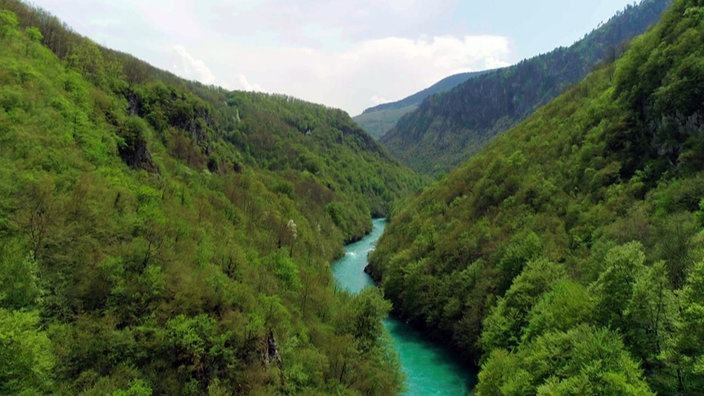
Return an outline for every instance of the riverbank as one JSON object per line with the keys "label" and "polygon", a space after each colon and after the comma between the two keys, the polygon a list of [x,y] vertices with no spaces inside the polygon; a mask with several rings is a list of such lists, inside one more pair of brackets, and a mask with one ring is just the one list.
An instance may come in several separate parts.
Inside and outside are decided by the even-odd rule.
{"label": "riverbank", "polygon": [[[444,345],[429,339],[426,334],[393,317],[389,317],[384,322],[385,329],[390,333],[401,362],[402,368],[407,378],[406,385],[408,390],[403,394],[409,396],[420,395],[455,396],[470,395],[476,374],[472,368],[459,359],[458,355]],[[367,256],[383,233],[386,224],[383,219],[375,219],[371,233],[360,240],[345,247],[345,255],[332,264],[333,275],[339,287],[351,293],[357,293],[366,287],[374,286],[375,282],[364,270],[368,263]]]}

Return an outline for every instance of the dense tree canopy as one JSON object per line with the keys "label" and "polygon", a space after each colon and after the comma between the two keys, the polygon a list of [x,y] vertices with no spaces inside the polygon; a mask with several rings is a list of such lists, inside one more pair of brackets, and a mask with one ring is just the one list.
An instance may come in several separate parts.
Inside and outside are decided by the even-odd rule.
{"label": "dense tree canopy", "polygon": [[371,216],[389,215],[392,202],[416,189],[420,180],[396,162],[343,112],[283,96],[233,92],[184,81],[126,55],[107,50],[76,34],[48,14],[12,0],[0,1],[0,308],[0,394],[148,395],[153,394],[392,394],[402,386],[398,363],[384,336],[380,321],[390,309],[379,293],[353,297],[335,292],[328,264],[341,252],[343,242],[358,238],[371,228]]}
{"label": "dense tree canopy", "polygon": [[704,196],[703,152],[704,85],[699,65],[704,57],[704,8],[699,0],[677,0],[656,27],[634,41],[621,58],[604,66],[488,146],[485,150],[423,192],[393,218],[372,257],[372,269],[400,315],[438,337],[446,339],[480,366],[478,394],[698,394],[702,392],[701,286]]}

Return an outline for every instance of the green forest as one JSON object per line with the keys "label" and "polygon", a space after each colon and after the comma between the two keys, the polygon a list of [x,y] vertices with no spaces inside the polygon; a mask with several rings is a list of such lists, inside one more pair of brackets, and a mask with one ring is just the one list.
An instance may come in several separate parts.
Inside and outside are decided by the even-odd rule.
{"label": "green forest", "polygon": [[370,230],[372,216],[387,216],[394,201],[415,191],[422,181],[398,163],[342,111],[308,103],[286,96],[233,92],[180,79],[125,54],[108,50],[77,34],[48,13],[13,0],[1,0],[0,5],[0,293],[0,394],[130,395],[327,394],[354,395],[390,395],[403,386],[397,358],[378,325],[390,308],[378,292],[352,296],[335,290],[328,264],[342,253],[343,243],[358,239]]}
{"label": "green forest", "polygon": [[[436,163],[415,155],[427,173],[458,167],[433,181],[406,168],[343,111],[284,95],[234,91],[185,80],[124,53],[107,49],[80,35],[47,12],[18,0],[0,0],[0,395],[395,395],[405,390],[401,361],[382,320],[391,314],[445,344],[479,372],[474,395],[704,395],[704,0],[675,0],[648,32],[617,48],[611,42],[655,21],[668,1],[648,0],[629,8],[571,48],[553,51],[549,62],[526,61],[513,68],[511,79],[494,72],[475,77],[448,94],[431,96],[419,109],[437,106],[471,123],[460,98],[461,88],[492,78],[522,84],[541,98],[507,118],[487,116],[493,131],[499,123],[508,132],[482,140],[464,164],[447,151]],[[366,268],[379,284],[354,295],[337,288],[329,266],[344,253],[343,246],[370,233],[373,217],[390,221]],[[531,76],[554,75],[553,63],[571,67],[598,53],[607,57],[583,69],[586,79],[569,87],[557,80],[548,88]],[[609,45],[578,48],[606,35]]]}
{"label": "green forest", "polygon": [[704,1],[677,0],[654,28],[631,42],[621,58],[605,65],[492,143],[485,149],[396,211],[372,258],[372,269],[398,315],[440,339],[449,339],[453,346],[481,368],[475,395],[649,395],[701,395],[704,389]]}

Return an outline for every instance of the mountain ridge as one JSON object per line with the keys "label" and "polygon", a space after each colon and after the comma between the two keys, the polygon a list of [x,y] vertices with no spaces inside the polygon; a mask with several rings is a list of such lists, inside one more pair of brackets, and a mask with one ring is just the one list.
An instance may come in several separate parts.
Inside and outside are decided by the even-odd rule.
{"label": "mountain ridge", "polygon": [[449,91],[460,84],[470,79],[492,71],[492,70],[463,73],[456,74],[445,78],[427,88],[398,101],[380,104],[370,108],[365,109],[362,113],[352,118],[364,129],[377,139],[379,139],[404,115],[416,109],[419,104],[426,98],[433,95]]}
{"label": "mountain ridge", "polygon": [[645,0],[636,6],[630,5],[624,10],[571,46],[559,48],[548,53],[524,60],[513,66],[466,81],[448,93],[427,98],[416,110],[403,116],[393,128],[387,132],[381,140],[382,144],[404,163],[417,171],[428,174],[440,174],[460,164],[496,135],[514,125],[561,92],[568,86],[581,80],[600,62],[614,60],[622,50],[623,43],[644,31],[656,21],[672,0]]}

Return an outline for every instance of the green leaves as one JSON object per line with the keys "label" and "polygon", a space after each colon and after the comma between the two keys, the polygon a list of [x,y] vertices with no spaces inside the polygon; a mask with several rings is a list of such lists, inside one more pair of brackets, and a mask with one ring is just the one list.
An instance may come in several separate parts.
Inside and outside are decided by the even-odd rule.
{"label": "green leaves", "polygon": [[38,28],[34,27],[28,27],[25,29],[25,33],[29,39],[36,42],[40,42],[43,38],[43,36],[41,32]]}
{"label": "green leaves", "polygon": [[606,256],[604,269],[599,278],[590,288],[596,299],[596,305],[599,309],[598,314],[602,324],[614,328],[621,328],[625,325],[623,317],[626,306],[633,292],[633,287],[637,275],[644,270],[643,266],[645,259],[641,244],[634,242],[610,250]]}
{"label": "green leaves", "polygon": [[36,261],[32,256],[31,250],[22,242],[14,238],[6,238],[0,242],[0,279],[4,280],[0,285],[0,307],[16,310],[29,309],[35,307],[40,296],[41,292],[38,282],[39,268]]}
{"label": "green leaves", "polygon": [[39,314],[35,311],[14,311],[0,308],[0,393],[7,394],[28,395],[49,393],[53,389],[54,369],[56,362],[52,352],[52,344],[45,332],[39,328]]}
{"label": "green leaves", "polygon": [[[701,62],[704,44],[698,0],[678,0],[655,28],[632,42],[622,58],[594,71],[583,81],[491,143],[486,149],[408,202],[392,219],[372,258],[374,272],[402,315],[445,336],[483,365],[479,388],[486,394],[568,394],[648,394],[642,379],[658,394],[701,394],[702,349],[700,308],[695,283],[702,255],[702,210],[704,149]],[[559,273],[547,266],[536,272],[529,268],[540,262],[563,268]],[[427,119],[408,117],[422,129]],[[484,351],[475,349],[479,339]],[[447,112],[458,110],[445,105]]]}
{"label": "green leaves", "polygon": [[552,331],[566,331],[582,323],[593,323],[594,315],[598,308],[587,288],[578,283],[568,279],[562,279],[553,284],[549,291],[542,294],[540,298],[533,306],[527,316],[527,324],[523,329],[523,341],[529,341],[542,334]]}
{"label": "green leaves", "polygon": [[476,391],[476,395],[520,395],[525,394],[554,395],[571,395],[575,394],[588,395],[610,394],[629,395],[654,395],[643,379],[637,363],[631,358],[617,335],[608,330],[582,325],[565,332],[549,332],[522,346],[513,354],[500,349],[493,351],[487,362],[482,366]]}
{"label": "green leaves", "polygon": [[353,313],[351,320],[351,324],[354,336],[359,344],[360,350],[364,353],[379,345],[383,331],[382,319],[385,319],[391,309],[391,303],[383,299],[383,295],[379,289],[370,287],[365,289],[361,292],[353,297],[351,302]]}
{"label": "green leaves", "polygon": [[481,339],[484,350],[489,351],[499,348],[510,349],[519,345],[524,327],[528,324],[528,313],[544,292],[548,291],[554,283],[566,276],[564,267],[550,262],[544,259],[539,259],[528,264],[522,273],[515,279],[512,285],[503,298],[499,298],[497,305],[485,321]]}
{"label": "green leaves", "polygon": [[3,37],[7,36],[14,32],[18,25],[18,20],[16,15],[12,12],[8,10],[0,10],[0,35]]}
{"label": "green leaves", "polygon": [[[56,18],[16,0],[4,1],[0,19],[0,277],[0,393],[145,395],[152,394],[272,394],[284,391],[303,394],[342,393],[395,394],[400,385],[399,369],[381,338],[381,321],[391,307],[379,296],[360,297],[358,313],[346,298],[335,294],[328,264],[341,251],[342,243],[369,232],[371,215],[389,215],[392,202],[419,185],[418,178],[395,162],[343,112],[282,96],[226,91],[180,80],[129,56],[108,50],[68,30]],[[273,365],[268,344],[281,345],[283,362]],[[340,315],[350,320],[337,328]]]}
{"label": "green leaves", "polygon": [[704,353],[700,347],[704,341],[704,262],[699,262],[694,267],[687,278],[687,282],[682,291],[680,320],[677,324],[672,350],[665,351],[665,357],[671,368],[679,374],[679,382],[676,389],[687,394],[696,394],[704,391]]}

